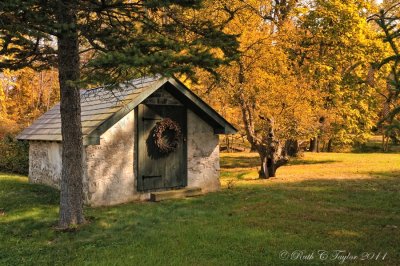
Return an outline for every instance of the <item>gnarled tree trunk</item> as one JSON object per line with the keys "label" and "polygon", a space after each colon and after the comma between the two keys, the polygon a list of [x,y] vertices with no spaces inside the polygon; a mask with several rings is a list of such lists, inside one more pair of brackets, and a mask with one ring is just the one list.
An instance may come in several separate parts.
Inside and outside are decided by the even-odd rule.
{"label": "gnarled tree trunk", "polygon": [[268,123],[268,133],[266,139],[268,150],[268,156],[267,165],[268,173],[268,177],[275,177],[276,173],[276,170],[280,167],[286,164],[289,160],[287,156],[286,157],[286,152],[284,148],[284,144],[281,141],[277,140],[274,132],[275,128],[274,120],[270,118],[266,119]]}
{"label": "gnarled tree trunk", "polygon": [[275,177],[277,169],[288,162],[288,160],[282,143],[276,139],[274,131],[274,123],[273,119],[264,118],[260,116],[260,119],[267,121],[267,126],[261,136],[256,133],[255,128],[254,111],[255,107],[254,103],[250,102],[245,98],[243,90],[244,78],[244,72],[243,65],[239,62],[239,84],[240,86],[238,90],[237,95],[247,138],[253,148],[259,153],[261,168],[259,172],[259,178],[264,179]]}
{"label": "gnarled tree trunk", "polygon": [[59,8],[57,16],[58,22],[62,25],[61,30],[57,37],[58,39],[58,52],[59,78],[61,98],[60,104],[62,143],[62,166],[61,187],[60,204],[59,225],[60,229],[67,228],[72,225],[80,224],[84,222],[83,207],[83,198],[82,181],[83,173],[82,150],[83,150],[81,124],[80,91],[77,83],[80,77],[79,60],[79,52],[78,33],[76,27],[76,16],[75,11],[76,1],[59,0]]}

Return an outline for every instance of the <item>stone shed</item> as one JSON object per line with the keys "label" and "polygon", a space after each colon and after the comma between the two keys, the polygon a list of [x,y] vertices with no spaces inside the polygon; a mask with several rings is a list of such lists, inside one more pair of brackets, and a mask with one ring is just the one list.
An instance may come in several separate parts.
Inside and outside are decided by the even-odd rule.
{"label": "stone shed", "polygon": [[[112,91],[105,88],[98,88],[81,91],[81,114],[84,149],[84,195],[86,204],[93,206],[111,205],[136,200],[147,200],[155,192],[183,189],[201,189],[202,193],[219,190],[220,186],[219,177],[219,134],[232,134],[236,132],[235,128],[177,79],[155,77],[157,78],[141,78],[122,85]],[[40,183],[59,188],[61,176],[62,157],[60,109],[59,103],[38,119],[16,138],[29,141],[29,180],[33,183]]]}

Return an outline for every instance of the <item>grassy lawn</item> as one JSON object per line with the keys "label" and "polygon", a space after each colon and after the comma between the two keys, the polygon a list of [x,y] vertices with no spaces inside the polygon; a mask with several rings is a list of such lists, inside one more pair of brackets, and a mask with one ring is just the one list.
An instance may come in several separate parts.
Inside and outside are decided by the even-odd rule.
{"label": "grassy lawn", "polygon": [[[320,260],[317,251],[326,250],[332,255],[332,250],[345,250],[353,255],[362,256],[363,252],[387,254],[384,260],[363,261],[358,259],[351,262],[359,264],[400,265],[400,154],[309,154],[278,170],[278,177],[270,180],[256,180],[258,158],[253,154],[223,154],[221,160],[221,178],[224,190],[201,197],[157,203],[133,203],[112,207],[86,209],[86,214],[91,222],[75,232],[57,232],[51,228],[57,221],[58,192],[45,186],[27,184],[27,177],[0,173],[0,265],[137,265],[304,265],[339,264],[339,260]],[[284,250],[290,253],[296,250],[304,250],[304,255],[314,252],[314,260],[282,260],[279,255]]]}

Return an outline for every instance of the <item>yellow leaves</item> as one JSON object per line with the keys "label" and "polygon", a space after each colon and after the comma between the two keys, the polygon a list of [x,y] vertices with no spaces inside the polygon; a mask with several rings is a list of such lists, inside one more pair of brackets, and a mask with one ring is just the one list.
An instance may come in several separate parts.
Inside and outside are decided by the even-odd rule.
{"label": "yellow leaves", "polygon": [[5,118],[7,117],[6,106],[6,97],[5,92],[1,86],[0,89],[0,120],[1,118]]}
{"label": "yellow leaves", "polygon": [[9,134],[13,134],[17,132],[19,129],[19,127],[16,121],[14,121],[8,118],[3,114],[3,115],[0,115],[0,139],[2,139],[5,135]]}
{"label": "yellow leaves", "polygon": [[[238,91],[242,91],[246,101],[250,103],[256,130],[262,134],[263,124],[258,115],[275,118],[276,134],[281,138],[307,138],[318,133],[345,142],[350,142],[353,137],[363,137],[373,123],[376,116],[376,90],[365,83],[370,65],[374,58],[379,58],[384,50],[384,45],[378,41],[375,30],[366,21],[366,15],[371,7],[367,0],[333,1],[315,0],[313,6],[299,5],[295,11],[295,15],[277,30],[272,24],[264,21],[253,10],[260,10],[259,1],[249,1],[254,9],[243,8],[227,27],[229,31],[239,33],[240,49],[242,53],[239,61],[223,67],[218,70],[222,78],[221,83],[215,83],[202,76],[203,87],[213,87],[210,98],[214,104],[225,110],[229,106],[228,118],[241,123],[239,110]],[[244,1],[231,1],[234,8],[239,7]],[[377,76],[376,84],[380,84],[383,76]]]}
{"label": "yellow leaves", "polygon": [[54,105],[59,100],[58,79],[57,72],[50,70],[38,73],[30,69],[22,69],[22,70],[10,72],[10,71],[3,73],[0,79],[0,117],[2,120],[3,125],[9,125],[4,127],[7,132],[11,132],[23,127],[30,123],[34,119]]}

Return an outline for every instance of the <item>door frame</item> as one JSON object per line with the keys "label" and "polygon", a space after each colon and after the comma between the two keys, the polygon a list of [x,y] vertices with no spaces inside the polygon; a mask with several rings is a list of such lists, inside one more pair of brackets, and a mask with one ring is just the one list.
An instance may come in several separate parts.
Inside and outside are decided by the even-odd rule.
{"label": "door frame", "polygon": [[[188,183],[188,138],[187,134],[188,130],[188,108],[184,105],[178,107],[184,107],[185,112],[184,116],[185,124],[184,128],[182,128],[182,135],[184,136],[183,143],[184,143],[183,152],[184,161],[182,163],[184,169],[183,174],[184,174],[183,178],[183,182],[182,186],[178,187],[166,187],[154,189],[144,189],[140,187],[139,176],[140,172],[139,165],[139,125],[140,121],[139,112],[139,107],[145,103],[141,103],[134,108],[134,117],[135,121],[134,134],[135,139],[134,142],[135,147],[134,148],[134,166],[135,180],[134,184],[136,191],[141,192],[149,192],[164,191],[171,190],[179,188],[187,187]],[[173,107],[175,105],[164,105]]]}

